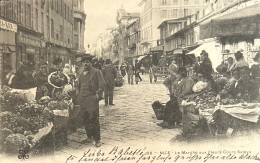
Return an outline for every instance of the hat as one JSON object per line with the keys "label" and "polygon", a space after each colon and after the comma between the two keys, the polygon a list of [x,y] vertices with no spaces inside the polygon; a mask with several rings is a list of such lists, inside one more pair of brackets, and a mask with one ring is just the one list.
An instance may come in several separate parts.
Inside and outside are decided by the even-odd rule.
{"label": "hat", "polygon": [[111,64],[113,62],[109,59],[108,58],[105,62],[105,64]]}
{"label": "hat", "polygon": [[201,55],[205,55],[208,56],[208,54],[205,50],[201,50],[203,51],[199,54]]}
{"label": "hat", "polygon": [[24,61],[22,62],[21,62],[20,66],[22,67],[19,67],[23,70],[30,70],[32,67],[33,65],[34,64],[28,61]]}
{"label": "hat", "polygon": [[67,62],[64,67],[66,68],[70,68],[70,66]]}
{"label": "hat", "polygon": [[81,60],[81,62],[91,62],[92,60],[92,58],[90,57],[83,57]]}
{"label": "hat", "polygon": [[253,59],[254,61],[258,61],[258,60],[260,56],[260,52],[258,52]]}

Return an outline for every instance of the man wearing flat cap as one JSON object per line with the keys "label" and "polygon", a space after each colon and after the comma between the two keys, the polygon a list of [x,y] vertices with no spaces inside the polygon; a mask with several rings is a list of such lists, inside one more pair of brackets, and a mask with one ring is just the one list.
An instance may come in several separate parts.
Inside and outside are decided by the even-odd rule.
{"label": "man wearing flat cap", "polygon": [[101,146],[100,139],[101,139],[100,134],[99,113],[99,102],[100,98],[103,93],[104,85],[104,81],[103,76],[101,71],[97,69],[92,67],[91,60],[91,58],[84,58],[83,63],[84,61],[84,68],[83,72],[79,75],[79,82],[78,86],[79,92],[79,102],[81,110],[81,115],[83,119],[84,124],[87,135],[87,139],[83,141],[83,143],[87,142],[91,142],[95,143],[96,147],[100,147]]}
{"label": "man wearing flat cap", "polygon": [[102,70],[105,82],[105,89],[104,91],[105,103],[106,107],[109,103],[109,105],[114,105],[113,100],[113,93],[115,84],[115,80],[117,76],[117,72],[115,67],[112,64],[111,60],[109,59],[108,58],[105,62],[105,65],[103,71]]}

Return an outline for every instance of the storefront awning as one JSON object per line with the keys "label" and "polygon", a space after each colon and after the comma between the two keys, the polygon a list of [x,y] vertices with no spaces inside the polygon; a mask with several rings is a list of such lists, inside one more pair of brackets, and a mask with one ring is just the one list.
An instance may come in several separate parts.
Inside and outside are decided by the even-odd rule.
{"label": "storefront awning", "polygon": [[260,36],[260,30],[258,30],[260,27],[260,4],[258,4],[227,14],[222,16],[205,23],[200,25],[200,31],[204,31],[200,33],[200,37],[201,39],[217,37],[226,36],[232,36],[236,35],[245,36],[253,36],[255,37]]}
{"label": "storefront awning", "polygon": [[222,55],[220,46],[215,42],[217,41],[212,41],[210,42],[206,42],[201,45],[195,49],[191,51],[188,53],[186,54],[194,54],[196,57],[201,55],[199,54],[201,53],[203,49],[204,50],[207,52],[210,59],[212,63],[212,65],[214,69],[219,65],[221,64],[222,60]]}

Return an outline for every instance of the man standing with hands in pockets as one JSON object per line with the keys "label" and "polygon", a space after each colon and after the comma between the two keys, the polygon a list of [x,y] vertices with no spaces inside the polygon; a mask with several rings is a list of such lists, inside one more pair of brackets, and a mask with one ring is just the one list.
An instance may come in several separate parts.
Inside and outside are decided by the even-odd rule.
{"label": "man standing with hands in pockets", "polygon": [[91,58],[85,58],[84,69],[82,73],[80,74],[79,79],[79,83],[78,87],[79,91],[79,101],[81,112],[82,119],[85,126],[85,128],[87,135],[87,139],[82,142],[82,143],[91,142],[95,143],[96,148],[101,146],[100,138],[101,140],[100,134],[99,113],[99,102],[104,89],[104,81],[103,76],[101,71],[97,69],[92,67],[91,60]]}

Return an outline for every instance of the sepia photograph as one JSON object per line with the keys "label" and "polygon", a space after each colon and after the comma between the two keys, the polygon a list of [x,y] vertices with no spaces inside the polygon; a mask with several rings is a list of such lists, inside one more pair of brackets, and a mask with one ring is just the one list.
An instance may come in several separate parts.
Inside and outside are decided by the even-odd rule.
{"label": "sepia photograph", "polygon": [[157,163],[260,163],[260,17],[260,0],[0,0],[0,163],[7,163]]}

